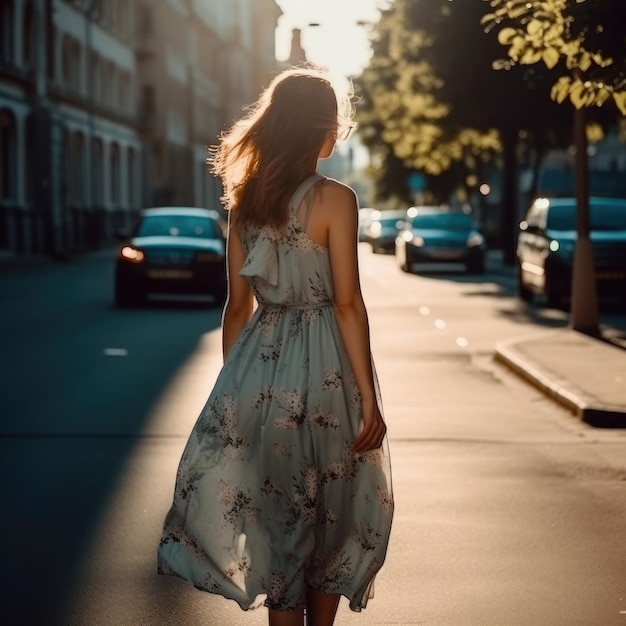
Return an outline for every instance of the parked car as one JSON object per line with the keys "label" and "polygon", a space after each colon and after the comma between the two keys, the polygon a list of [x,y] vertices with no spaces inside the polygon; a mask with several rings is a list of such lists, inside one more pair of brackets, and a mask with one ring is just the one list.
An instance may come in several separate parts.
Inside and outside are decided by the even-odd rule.
{"label": "parked car", "polygon": [[481,273],[485,272],[486,244],[485,239],[471,216],[466,213],[451,211],[434,206],[413,207],[408,210],[406,224],[395,240],[395,250],[397,262],[403,271],[411,272],[414,264],[420,262],[463,263],[469,273]]}
{"label": "parked car", "polygon": [[373,252],[393,252],[395,244],[395,238],[404,225],[404,221],[406,217],[406,211],[387,210],[389,211],[380,211],[375,215],[370,223],[363,229],[363,240],[369,242]]}
{"label": "parked car", "polygon": [[[571,289],[574,249],[577,236],[577,203],[575,197],[561,198],[539,198],[532,203],[519,227],[516,250],[518,275],[517,288],[519,297],[526,301],[532,301],[535,295],[543,295],[548,306],[563,307],[571,297]],[[601,299],[616,299],[626,302],[626,199],[591,197],[589,203],[590,231],[598,294]]]}
{"label": "parked car", "polygon": [[131,234],[127,237],[122,236],[123,242],[119,249],[115,266],[114,285],[114,299],[117,306],[124,307],[142,303],[149,293],[212,295],[218,302],[222,302],[226,292],[225,236],[226,232],[225,222],[217,211],[190,207],[161,207],[142,210]]}

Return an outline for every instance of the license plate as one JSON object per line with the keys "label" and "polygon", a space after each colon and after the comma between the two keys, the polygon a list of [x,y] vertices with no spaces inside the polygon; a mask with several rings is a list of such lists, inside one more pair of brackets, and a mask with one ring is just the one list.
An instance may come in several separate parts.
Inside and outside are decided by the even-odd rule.
{"label": "license plate", "polygon": [[193,278],[193,272],[190,270],[168,269],[153,269],[148,271],[148,277],[154,279],[180,279],[187,280]]}
{"label": "license plate", "polygon": [[427,251],[429,256],[433,259],[442,260],[458,260],[463,258],[463,253],[457,250],[435,249],[428,249]]}

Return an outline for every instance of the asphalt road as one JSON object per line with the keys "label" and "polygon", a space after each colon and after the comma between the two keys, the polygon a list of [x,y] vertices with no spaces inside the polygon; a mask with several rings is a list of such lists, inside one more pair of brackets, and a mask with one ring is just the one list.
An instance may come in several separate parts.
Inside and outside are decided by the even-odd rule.
{"label": "asphalt road", "polygon": [[[495,341],[535,331],[538,325],[561,326],[568,322],[561,312],[519,305],[512,297],[513,280],[507,273],[490,272],[479,279],[452,268],[432,267],[424,275],[402,275],[391,256],[374,255],[363,245],[361,259],[363,289],[369,312],[374,353],[387,414],[397,507],[387,562],[377,581],[376,596],[362,614],[352,614],[342,602],[337,624],[414,624],[456,626],[539,625],[626,626],[626,432],[599,431],[585,425],[498,366],[491,359]],[[163,518],[171,500],[175,471],[187,436],[221,366],[219,311],[208,306],[158,302],[142,310],[118,311],[111,304],[111,255],[104,253],[64,265],[48,266],[0,275],[0,334],[2,373],[0,458],[3,502],[0,529],[4,571],[0,594],[0,618],[5,625],[213,625],[266,624],[265,611],[244,613],[231,602],[196,591],[184,582],[155,575],[155,553]],[[604,323],[624,328],[623,314],[603,318]]]}

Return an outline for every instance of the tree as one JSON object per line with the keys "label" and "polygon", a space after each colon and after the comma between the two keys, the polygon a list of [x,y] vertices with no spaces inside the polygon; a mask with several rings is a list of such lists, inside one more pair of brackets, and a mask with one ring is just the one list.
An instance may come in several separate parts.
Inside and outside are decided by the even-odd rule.
{"label": "tree", "polygon": [[508,60],[502,62],[500,67],[509,67],[514,64],[531,65],[543,62],[548,69],[564,63],[565,70],[552,87],[551,95],[559,104],[569,99],[575,108],[575,133],[577,153],[577,171],[578,235],[575,249],[572,291],[571,324],[574,329],[595,334],[599,332],[598,308],[592,249],[589,232],[587,140],[586,133],[586,107],[601,106],[611,99],[623,115],[626,115],[626,39],[623,28],[626,12],[623,0],[544,0],[539,3],[530,3],[525,0],[485,0],[495,10],[483,18],[483,23],[498,30],[498,41],[507,47]]}
{"label": "tree", "polygon": [[459,162],[460,177],[464,177],[485,160],[500,152],[504,160],[502,204],[502,239],[507,262],[512,263],[517,219],[517,174],[520,132],[539,156],[550,146],[564,143],[566,135],[571,129],[564,123],[556,105],[550,106],[548,73],[533,67],[513,67],[507,72],[494,72],[491,65],[501,54],[501,47],[493,38],[485,37],[480,22],[488,8],[478,1],[451,3],[447,0],[396,0],[382,15],[374,33],[372,61],[356,82],[363,98],[358,112],[362,138],[366,145],[383,160],[392,155],[408,170],[420,170],[432,177],[439,177]]}

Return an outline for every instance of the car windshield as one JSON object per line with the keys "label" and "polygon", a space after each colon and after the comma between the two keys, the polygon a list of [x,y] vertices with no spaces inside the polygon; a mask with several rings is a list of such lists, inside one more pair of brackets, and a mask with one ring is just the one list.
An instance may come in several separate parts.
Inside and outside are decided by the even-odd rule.
{"label": "car windshield", "polygon": [[431,230],[441,230],[461,232],[470,230],[473,225],[471,217],[461,213],[443,213],[441,214],[431,214],[417,215],[412,222],[412,227],[416,229]]}
{"label": "car windshield", "polygon": [[143,217],[136,230],[135,237],[167,236],[199,238],[218,238],[221,236],[215,221],[208,217],[188,215],[148,215]]}
{"label": "car windshield", "polygon": [[[626,204],[619,204],[603,203],[591,203],[589,209],[590,221],[590,228],[593,230],[626,230]],[[577,226],[577,211],[575,203],[565,205],[551,205],[548,212],[547,224],[547,228],[553,230],[576,230]]]}

